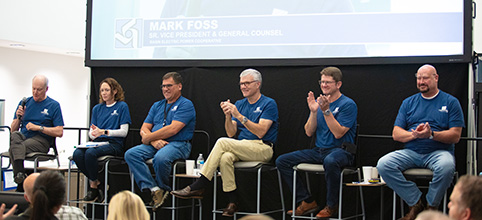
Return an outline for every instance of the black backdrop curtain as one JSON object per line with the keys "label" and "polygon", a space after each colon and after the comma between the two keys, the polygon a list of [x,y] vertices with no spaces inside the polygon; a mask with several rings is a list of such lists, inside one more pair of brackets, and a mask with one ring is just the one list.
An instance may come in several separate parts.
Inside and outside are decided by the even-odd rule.
{"label": "black backdrop curtain", "polygon": [[[184,79],[183,90],[183,95],[194,103],[197,115],[196,129],[206,130],[211,136],[212,146],[219,137],[226,136],[224,129],[224,116],[219,106],[219,102],[229,99],[233,102],[243,97],[238,86],[240,72],[247,68],[254,68],[259,70],[263,75],[262,93],[276,100],[278,105],[280,125],[278,139],[275,149],[275,157],[285,153],[304,148],[310,147],[310,139],[305,135],[303,127],[308,117],[309,112],[306,102],[307,93],[312,90],[316,96],[320,94],[320,88],[318,84],[320,77],[319,73],[324,66],[310,66],[254,67],[245,67],[188,68],[174,67],[167,68],[139,67],[92,67],[91,107],[95,105],[98,101],[99,82],[106,77],[113,77],[123,86],[133,122],[131,128],[140,128],[152,104],[163,98],[160,87],[162,77],[166,72],[175,71],[180,72]],[[393,124],[401,102],[407,97],[417,92],[415,73],[421,64],[359,65],[337,66],[343,71],[343,84],[341,88],[342,93],[353,99],[358,104],[358,122],[360,126],[360,134],[372,134],[391,135]],[[432,64],[437,68],[439,76],[439,88],[453,95],[458,98],[464,111],[465,118],[467,118],[468,80],[468,64],[460,63],[456,64]],[[390,139],[382,139],[362,138],[360,142],[362,164],[375,166],[379,157],[402,146]],[[466,173],[466,142],[461,142],[456,147],[457,169],[461,174]],[[462,136],[466,136],[465,128]],[[287,200],[292,200],[288,195]]]}

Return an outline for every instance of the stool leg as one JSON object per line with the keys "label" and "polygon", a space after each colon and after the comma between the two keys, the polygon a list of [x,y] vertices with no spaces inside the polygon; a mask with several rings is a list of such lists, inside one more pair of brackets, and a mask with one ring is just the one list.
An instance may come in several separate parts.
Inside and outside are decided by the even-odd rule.
{"label": "stool leg", "polygon": [[394,190],[393,193],[393,204],[392,219],[395,220],[396,220],[396,194]]}
{"label": "stool leg", "polygon": [[295,217],[296,215],[295,216],[296,204],[296,176],[297,172],[296,169],[292,172],[294,173],[293,176],[293,192],[292,209],[293,213],[292,214],[292,219],[295,219],[294,215]]}
{"label": "stool leg", "polygon": [[259,169],[258,167],[257,185],[257,214],[261,213],[260,212],[260,202],[261,186],[261,169],[262,165]]}
{"label": "stool leg", "polygon": [[107,160],[104,165],[105,167],[104,172],[105,172],[104,189],[104,219],[107,219],[108,205],[108,192],[107,194],[108,188],[108,176],[109,174],[108,169],[110,161],[111,160]]}
{"label": "stool leg", "polygon": [[71,160],[69,160],[68,171],[68,176],[67,191],[67,205],[70,205],[70,194],[71,178]]}
{"label": "stool leg", "polygon": [[277,172],[278,178],[278,179],[280,194],[282,208],[282,212],[283,220],[285,220],[285,206],[284,202],[283,189],[282,185],[281,176],[278,169],[276,168],[275,168]]}
{"label": "stool leg", "polygon": [[217,196],[217,171],[215,171],[213,176],[214,180],[213,187],[214,187],[213,192],[213,220],[217,219],[216,218],[216,212],[215,212],[217,208],[216,204]]}

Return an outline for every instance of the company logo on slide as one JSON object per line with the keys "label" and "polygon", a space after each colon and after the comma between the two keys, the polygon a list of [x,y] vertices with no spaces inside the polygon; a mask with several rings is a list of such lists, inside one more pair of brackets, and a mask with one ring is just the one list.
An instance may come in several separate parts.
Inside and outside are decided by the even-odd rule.
{"label": "company logo on slide", "polygon": [[116,25],[115,30],[116,28],[115,39],[115,48],[138,48],[142,47],[140,38],[141,39],[140,35],[142,27],[142,19],[120,19],[116,20]]}

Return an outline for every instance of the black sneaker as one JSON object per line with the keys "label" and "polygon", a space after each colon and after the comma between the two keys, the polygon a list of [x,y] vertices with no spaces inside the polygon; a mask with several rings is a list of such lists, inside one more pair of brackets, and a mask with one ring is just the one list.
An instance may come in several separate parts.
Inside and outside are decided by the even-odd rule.
{"label": "black sneaker", "polygon": [[98,193],[97,200],[94,201],[98,203],[103,203],[105,198],[104,199],[104,194],[102,190],[101,189],[97,189]]}
{"label": "black sneaker", "polygon": [[87,193],[85,197],[81,200],[86,201],[95,201],[100,200],[97,198],[102,197],[102,194],[99,189],[89,188]]}
{"label": "black sneaker", "polygon": [[25,179],[27,176],[26,174],[22,172],[18,172],[14,179],[14,182],[18,184],[18,185],[22,184]]}

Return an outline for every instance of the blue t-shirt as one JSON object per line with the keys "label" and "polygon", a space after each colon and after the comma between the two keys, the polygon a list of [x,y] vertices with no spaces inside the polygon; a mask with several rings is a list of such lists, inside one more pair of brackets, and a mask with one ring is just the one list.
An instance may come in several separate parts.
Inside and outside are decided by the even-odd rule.
{"label": "blue t-shirt", "polygon": [[196,114],[195,109],[192,102],[182,96],[172,104],[167,104],[166,98],[153,104],[144,122],[145,123],[153,124],[152,133],[166,126],[171,124],[173,120],[182,122],[186,125],[176,134],[166,139],[166,141],[188,141],[192,139],[195,128]]}
{"label": "blue t-shirt", "polygon": [[[459,102],[456,98],[449,94],[439,90],[439,94],[432,99],[424,99],[420,93],[411,96],[404,100],[400,108],[394,125],[409,131],[416,128],[419,124],[428,122],[433,131],[440,131],[447,130],[453,127],[464,127],[464,116]],[[447,144],[429,139],[416,139],[406,143],[404,148],[409,149],[421,154],[426,154],[438,150],[447,150],[454,154],[454,144]]]}
{"label": "blue t-shirt", "polygon": [[[236,107],[241,114],[246,117],[251,121],[255,123],[259,123],[260,119],[265,119],[273,121],[272,125],[263,137],[262,140],[271,142],[275,143],[277,139],[278,129],[278,110],[276,102],[271,98],[262,95],[257,102],[251,105],[246,98],[237,101],[235,104]],[[257,136],[249,131],[240,121],[235,118],[233,118],[237,123],[237,128],[240,132],[237,139],[256,140],[260,140]]]}
{"label": "blue t-shirt", "polygon": [[[31,97],[28,98],[25,105],[25,110],[22,119],[21,133],[27,138],[30,138],[39,134],[51,143],[52,143],[55,138],[38,131],[31,131],[27,130],[26,126],[30,121],[34,124],[46,127],[51,127],[64,126],[64,124],[61,109],[59,103],[53,99],[47,96],[47,98],[41,102],[37,102]],[[17,118],[15,109],[14,119]],[[20,101],[19,104],[20,106],[22,101]]]}
{"label": "blue t-shirt", "polygon": [[[91,123],[101,129],[106,129],[115,130],[120,129],[121,124],[131,124],[131,119],[129,109],[127,104],[123,101],[117,101],[113,106],[107,107],[105,103],[102,103],[95,105],[92,111]],[[103,141],[107,139],[115,142],[123,146],[124,137],[112,137],[104,135],[100,135],[102,136],[98,137],[103,139]]]}
{"label": "blue t-shirt", "polygon": [[337,140],[326,123],[323,113],[320,108],[318,108],[317,117],[316,142],[316,146],[322,148],[329,148],[341,146],[343,142],[347,142],[354,143],[354,139],[356,135],[357,115],[357,106],[355,102],[350,98],[342,94],[338,99],[330,104],[330,110],[337,121],[342,126],[350,128],[345,134],[344,136]]}

